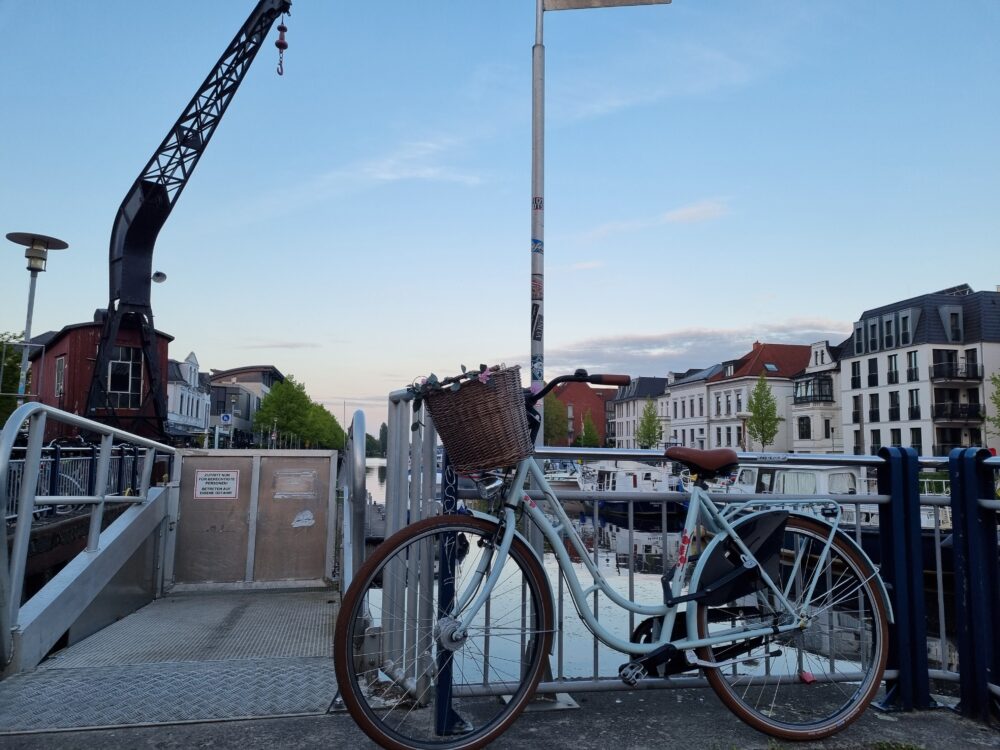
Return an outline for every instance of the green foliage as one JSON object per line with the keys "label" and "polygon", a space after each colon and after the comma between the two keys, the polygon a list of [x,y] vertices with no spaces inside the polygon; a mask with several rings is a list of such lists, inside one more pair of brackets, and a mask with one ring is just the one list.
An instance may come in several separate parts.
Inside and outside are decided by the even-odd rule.
{"label": "green foliage", "polygon": [[995,437],[1000,436],[1000,372],[993,372],[988,379],[990,387],[989,400],[992,406],[993,416],[985,416],[985,426],[987,434]]}
{"label": "green foliage", "polygon": [[[745,428],[749,439],[755,440],[760,443],[762,451],[773,443],[783,418],[779,417],[777,411],[777,404],[765,375],[762,372],[748,399],[747,408],[751,415],[746,421]],[[748,442],[748,449],[752,446]]]}
{"label": "green foliage", "polygon": [[304,384],[296,381],[290,374],[284,382],[276,383],[261,403],[260,408],[254,416],[254,429],[266,432],[276,429],[281,433],[297,435],[306,448],[321,449],[343,449],[345,442],[345,433],[338,421],[325,407],[312,401],[306,393]]}
{"label": "green foliage", "polygon": [[636,430],[635,439],[639,447],[645,449],[654,448],[662,442],[663,432],[656,410],[656,405],[654,399],[647,399]]}
{"label": "green foliage", "polygon": [[370,434],[366,434],[366,457],[380,457],[384,455],[381,451],[379,440]]}
{"label": "green foliage", "polygon": [[387,456],[388,434],[387,423],[381,423],[379,430],[379,435],[378,439],[379,447],[379,455],[383,457]]}
{"label": "green foliage", "polygon": [[[21,334],[2,332],[0,336],[0,354],[3,358],[2,367],[2,383],[0,383],[0,392],[7,394],[16,394],[19,382],[21,355],[21,348],[15,345],[23,339]],[[7,419],[16,407],[16,395],[5,395],[0,397],[0,429],[6,423]]]}
{"label": "green foliage", "polygon": [[567,445],[568,423],[568,418],[566,406],[554,394],[550,393],[543,399],[544,421],[544,444],[548,446],[563,446]]}
{"label": "green foliage", "polygon": [[583,420],[583,430],[575,442],[581,447],[599,447],[599,435],[590,411],[588,410],[585,414]]}

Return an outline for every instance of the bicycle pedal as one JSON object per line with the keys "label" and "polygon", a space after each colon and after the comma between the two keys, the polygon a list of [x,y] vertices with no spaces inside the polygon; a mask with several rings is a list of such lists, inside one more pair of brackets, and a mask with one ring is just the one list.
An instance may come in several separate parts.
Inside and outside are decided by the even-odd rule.
{"label": "bicycle pedal", "polygon": [[636,661],[632,661],[619,667],[619,677],[623,682],[631,687],[635,687],[639,681],[648,676],[647,668],[640,662]]}

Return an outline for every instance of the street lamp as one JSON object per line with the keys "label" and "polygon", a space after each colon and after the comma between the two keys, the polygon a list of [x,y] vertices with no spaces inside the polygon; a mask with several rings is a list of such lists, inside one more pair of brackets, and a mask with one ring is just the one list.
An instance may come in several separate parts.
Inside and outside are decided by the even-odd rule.
{"label": "street lamp", "polygon": [[27,269],[30,273],[29,294],[22,352],[21,368],[19,377],[17,405],[22,405],[24,401],[29,355],[29,349],[36,282],[38,273],[46,271],[47,254],[49,250],[59,250],[68,248],[68,243],[49,236],[18,232],[7,233],[6,238],[13,243],[26,247],[25,254],[27,261]]}
{"label": "street lamp", "polygon": [[231,404],[230,446],[230,448],[234,448],[236,428],[235,424],[236,407],[238,399],[238,394],[232,394],[230,398]]}

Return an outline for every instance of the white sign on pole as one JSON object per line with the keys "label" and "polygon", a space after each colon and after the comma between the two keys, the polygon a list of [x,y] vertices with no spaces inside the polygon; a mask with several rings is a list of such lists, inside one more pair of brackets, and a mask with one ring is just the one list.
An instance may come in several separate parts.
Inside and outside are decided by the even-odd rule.
{"label": "white sign on pole", "polygon": [[239,470],[196,470],[195,477],[194,499],[237,499],[239,488]]}
{"label": "white sign on pole", "polygon": [[543,8],[547,11],[555,10],[578,9],[606,7],[614,7],[634,5],[661,4],[669,4],[671,0],[543,0]]}

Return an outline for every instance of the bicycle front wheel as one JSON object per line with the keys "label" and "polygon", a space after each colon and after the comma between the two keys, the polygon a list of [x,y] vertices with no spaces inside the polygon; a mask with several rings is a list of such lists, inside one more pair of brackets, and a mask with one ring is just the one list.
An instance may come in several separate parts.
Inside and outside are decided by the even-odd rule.
{"label": "bicycle front wheel", "polygon": [[[529,700],[540,679],[552,637],[553,619],[552,598],[546,575],[531,549],[518,537],[505,560],[498,555],[499,525],[494,522],[463,515],[448,515],[421,520],[398,532],[380,545],[361,568],[343,598],[335,632],[334,657],[339,690],[345,704],[360,728],[375,741],[386,748],[468,749],[481,747],[496,738],[513,722]],[[496,585],[462,638],[451,638],[460,619],[497,565],[503,566]]]}
{"label": "bicycle front wheel", "polygon": [[807,517],[789,516],[776,564],[770,566],[769,574],[779,576],[774,581],[797,612],[794,618],[778,603],[776,595],[759,580],[749,594],[744,586],[731,600],[718,606],[698,606],[698,636],[705,637],[734,629],[753,629],[799,621],[802,626],[786,633],[733,641],[699,650],[700,659],[727,665],[704,670],[709,682],[724,704],[749,725],[769,735],[788,740],[812,740],[826,737],[846,727],[863,713],[879,688],[887,657],[887,608],[873,566],[846,541],[835,537],[825,558],[821,559],[831,527]]}

